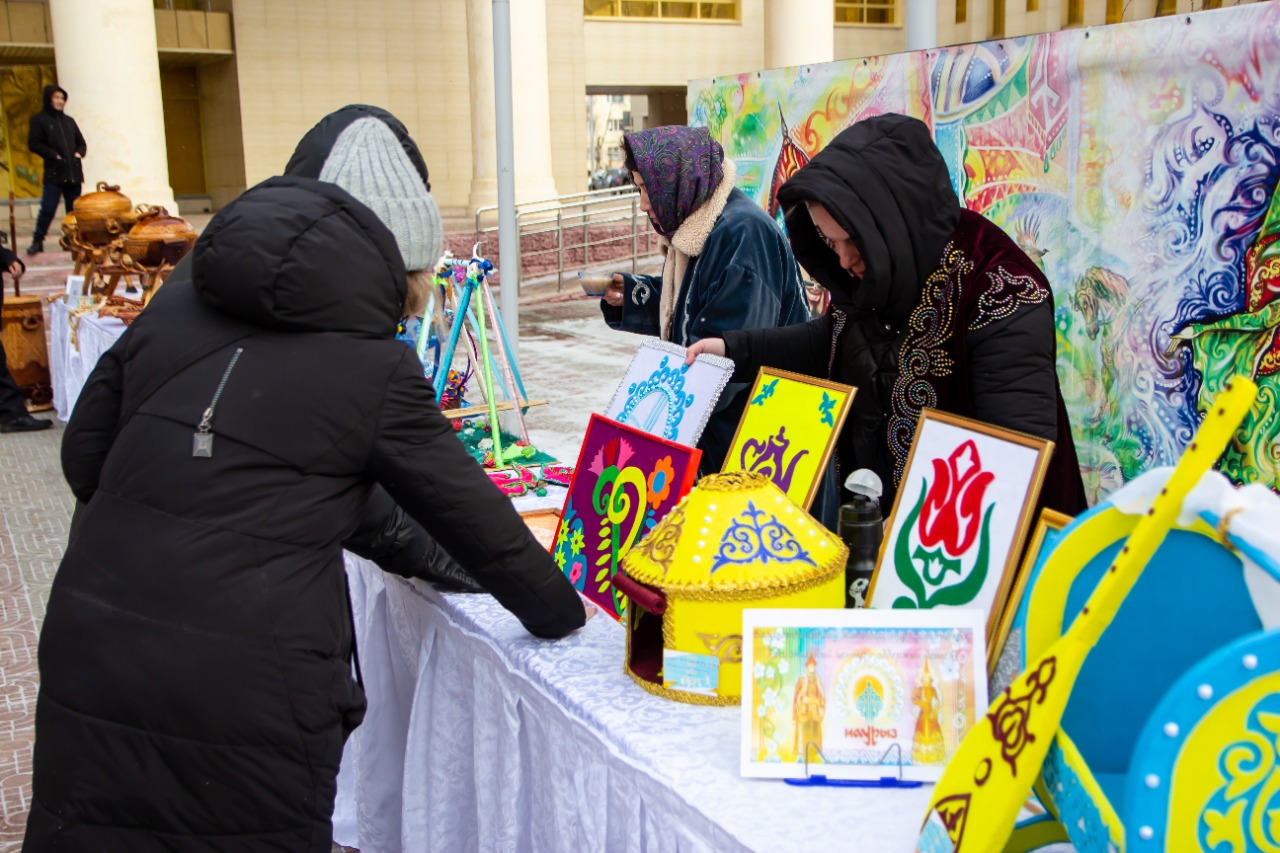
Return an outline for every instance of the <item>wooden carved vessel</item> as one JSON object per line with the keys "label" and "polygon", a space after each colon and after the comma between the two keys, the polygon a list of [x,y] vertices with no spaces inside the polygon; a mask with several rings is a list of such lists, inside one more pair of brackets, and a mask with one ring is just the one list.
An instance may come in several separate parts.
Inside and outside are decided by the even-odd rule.
{"label": "wooden carved vessel", "polygon": [[171,215],[165,207],[150,206],[140,214],[136,222],[124,239],[123,250],[132,263],[145,268],[157,268],[163,266],[173,267],[194,247],[197,237],[194,227],[184,219]]}
{"label": "wooden carved vessel", "polygon": [[133,205],[129,198],[121,193],[119,185],[110,185],[104,181],[97,183],[97,191],[80,196],[75,202],[73,207],[78,235],[82,242],[95,246],[104,246],[123,233],[136,221],[137,217],[132,211]]}

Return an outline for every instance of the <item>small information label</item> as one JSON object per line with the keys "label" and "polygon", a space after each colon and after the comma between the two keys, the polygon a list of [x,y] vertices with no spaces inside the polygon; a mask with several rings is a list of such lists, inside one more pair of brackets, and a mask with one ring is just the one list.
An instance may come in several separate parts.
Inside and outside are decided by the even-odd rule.
{"label": "small information label", "polygon": [[718,695],[719,670],[719,660],[718,656],[683,652],[664,649],[663,666],[663,683],[666,688],[713,696]]}

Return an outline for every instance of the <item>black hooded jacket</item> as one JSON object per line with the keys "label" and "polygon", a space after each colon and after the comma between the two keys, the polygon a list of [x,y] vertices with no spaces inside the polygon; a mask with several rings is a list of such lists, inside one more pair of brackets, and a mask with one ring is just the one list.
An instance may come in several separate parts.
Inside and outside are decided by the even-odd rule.
{"label": "black hooded jacket", "polygon": [[54,108],[52,98],[55,92],[61,92],[65,99],[67,95],[65,90],[55,85],[46,85],[43,94],[43,110],[31,117],[29,123],[28,146],[31,152],[43,158],[43,183],[56,185],[79,184],[83,182],[83,167],[81,159],[87,152],[86,143],[74,119],[65,113]]}
{"label": "black hooded jacket", "polygon": [[[1043,273],[1007,235],[984,217],[961,207],[946,165],[926,125],[916,119],[890,114],[859,122],[842,132],[778,191],[793,251],[800,265],[833,294],[828,314],[808,324],[725,334],[726,348],[736,365],[735,380],[752,376],[763,365],[829,378],[859,389],[837,446],[841,477],[861,467],[876,471],[885,486],[882,507],[889,511],[920,408],[930,406],[1055,441],[1055,457],[1042,494],[1044,504],[1071,514],[1085,509],[1084,491],[1056,375],[1052,296]],[[852,239],[866,263],[861,279],[845,271],[814,225],[805,202],[819,202]]]}
{"label": "black hooded jacket", "polygon": [[[53,584],[41,638],[33,797],[24,850],[118,850],[329,851],[337,772],[345,738],[363,717],[364,699],[351,667],[352,635],[342,561],[342,543],[385,527],[368,513],[374,483],[385,489],[384,512],[401,505],[537,636],[559,637],[583,625],[582,602],[544,549],[456,439],[412,350],[393,338],[407,284],[395,238],[370,211],[336,185],[288,175],[267,180],[222,210],[150,305],[100,361],[85,386],[63,440],[63,468],[74,495],[86,503]],[[200,421],[208,413],[213,455],[193,456]]]}

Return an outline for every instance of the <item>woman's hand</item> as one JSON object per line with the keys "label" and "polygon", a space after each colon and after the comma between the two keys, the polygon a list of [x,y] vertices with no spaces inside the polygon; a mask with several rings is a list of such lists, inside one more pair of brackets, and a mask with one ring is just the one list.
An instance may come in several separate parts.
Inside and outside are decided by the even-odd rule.
{"label": "woman's hand", "polygon": [[694,343],[687,349],[685,363],[691,366],[699,354],[708,354],[723,357],[727,354],[724,340],[719,338],[704,338]]}
{"label": "woman's hand", "polygon": [[603,297],[604,301],[613,307],[618,307],[622,306],[624,297],[624,281],[621,274],[615,273],[612,277],[610,282],[607,286]]}

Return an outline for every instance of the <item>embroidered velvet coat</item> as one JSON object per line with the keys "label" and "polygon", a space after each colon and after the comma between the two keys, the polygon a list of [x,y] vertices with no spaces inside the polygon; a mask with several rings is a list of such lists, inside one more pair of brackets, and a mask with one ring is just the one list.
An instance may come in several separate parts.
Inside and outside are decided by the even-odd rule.
{"label": "embroidered velvet coat", "polygon": [[[861,122],[841,133],[779,191],[793,248],[801,265],[832,292],[832,307],[823,318],[787,328],[725,333],[728,354],[736,363],[735,379],[751,376],[763,365],[834,379],[860,389],[837,446],[841,477],[858,468],[874,469],[884,484],[883,508],[889,510],[904,468],[921,408],[931,407],[1054,440],[1055,449],[1040,504],[1075,515],[1087,505],[1056,371],[1052,292],[1042,271],[1002,230],[979,214],[960,208],[945,164],[926,127],[918,120],[892,115]],[[820,203],[852,238],[867,266],[861,279],[846,272],[813,225],[805,201]]]}

